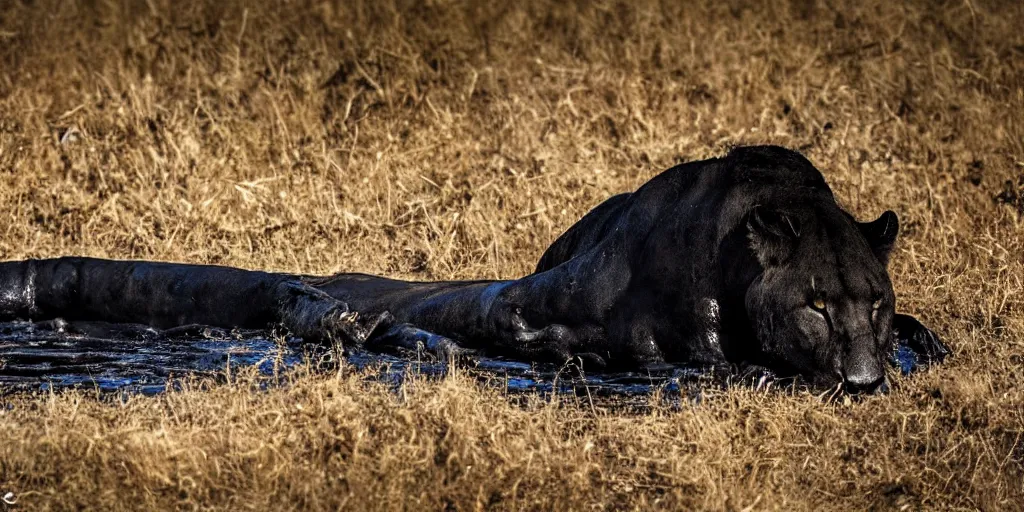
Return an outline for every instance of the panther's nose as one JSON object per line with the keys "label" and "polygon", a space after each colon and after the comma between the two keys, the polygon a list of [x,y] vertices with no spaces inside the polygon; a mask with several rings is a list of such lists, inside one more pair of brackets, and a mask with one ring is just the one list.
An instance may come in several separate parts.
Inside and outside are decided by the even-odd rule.
{"label": "panther's nose", "polygon": [[849,375],[844,380],[844,387],[847,392],[851,394],[883,394],[888,392],[889,388],[887,380],[883,371],[871,372]]}
{"label": "panther's nose", "polygon": [[845,391],[851,394],[869,394],[882,393],[888,390],[885,381],[885,369],[878,357],[871,342],[863,343],[854,343],[849,355],[844,362],[842,372]]}

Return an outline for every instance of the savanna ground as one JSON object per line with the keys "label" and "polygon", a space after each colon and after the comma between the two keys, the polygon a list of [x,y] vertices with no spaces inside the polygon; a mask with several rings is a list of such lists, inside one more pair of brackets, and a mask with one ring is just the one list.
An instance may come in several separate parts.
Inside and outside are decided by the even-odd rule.
{"label": "savanna ground", "polygon": [[896,381],[894,393],[861,401],[824,403],[811,394],[729,389],[693,406],[671,407],[653,397],[648,412],[600,408],[576,399],[515,401],[466,377],[411,381],[398,393],[346,371],[326,375],[299,371],[288,386],[254,393],[248,380],[120,401],[91,391],[2,395],[0,411],[0,490],[21,509],[251,508],[256,509],[628,509],[632,508],[769,509],[1021,509],[1024,498],[1024,223],[1024,3],[969,0],[941,2],[569,2],[526,0],[501,4],[456,1],[224,2],[0,1],[0,259],[78,255],[214,263],[301,273],[361,271],[415,279],[510,278],[526,273],[557,235],[606,196],[633,188],[676,162],[722,155],[731,145],[772,142],[800,149],[821,169],[843,203],[862,219],[892,207],[902,217],[903,235],[890,267],[902,308],[943,334],[956,356],[945,365]]}

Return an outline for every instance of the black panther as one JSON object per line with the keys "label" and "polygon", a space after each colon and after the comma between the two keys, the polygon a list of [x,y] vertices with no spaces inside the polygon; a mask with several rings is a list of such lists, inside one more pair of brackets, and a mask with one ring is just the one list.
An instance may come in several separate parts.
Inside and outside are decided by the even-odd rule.
{"label": "black panther", "polygon": [[776,146],[735,147],[724,157],[682,164],[661,173],[633,192],[616,195],[594,208],[546,249],[533,274],[509,281],[409,282],[349,272],[327,277],[258,272],[226,267],[70,257],[0,263],[0,319],[54,319],[146,324],[160,329],[194,324],[257,329],[276,324],[307,340],[331,339],[376,350],[425,347],[444,355],[471,351],[529,361],[563,362],[574,357],[596,369],[640,369],[675,364],[764,368],[778,375],[800,376],[817,386],[844,386],[849,392],[872,392],[886,388],[885,366],[897,342],[906,343],[927,361],[940,361],[950,352],[934,333],[910,316],[895,313],[895,297],[886,266],[898,232],[897,215],[888,210],[873,222],[859,223],[839,206],[821,173],[801,154]]}

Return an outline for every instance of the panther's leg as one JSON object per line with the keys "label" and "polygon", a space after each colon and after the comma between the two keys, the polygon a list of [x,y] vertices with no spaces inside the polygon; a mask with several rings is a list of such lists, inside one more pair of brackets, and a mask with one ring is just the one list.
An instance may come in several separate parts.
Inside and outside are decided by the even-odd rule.
{"label": "panther's leg", "polygon": [[892,325],[896,341],[909,347],[917,354],[921,361],[926,363],[941,362],[951,354],[950,350],[941,340],[937,334],[926,327],[915,318],[904,314],[895,314]]}
{"label": "panther's leg", "polygon": [[626,366],[638,368],[659,368],[666,364],[666,358],[657,341],[657,326],[649,312],[634,309],[630,305],[620,304],[609,314],[608,327],[609,347],[615,350],[613,359]]}
{"label": "panther's leg", "polygon": [[337,337],[345,341],[361,343],[388,316],[384,312],[362,320],[344,303],[317,289],[304,284],[292,276],[225,267],[132,261],[118,261],[74,257],[0,263],[0,319],[42,319],[57,318],[143,324],[165,329],[194,323],[222,327],[261,328],[280,322],[295,335],[310,339]]}
{"label": "panther's leg", "polygon": [[585,305],[566,294],[567,285],[552,279],[556,270],[512,281],[414,282],[357,274],[339,274],[325,279],[305,279],[309,283],[343,300],[361,312],[387,311],[393,314],[397,324],[391,330],[371,339],[367,347],[381,349],[398,348],[415,350],[421,346],[437,346],[441,352],[458,352],[464,348],[525,360],[562,363],[574,355],[588,359],[590,368],[603,365],[603,359],[587,352],[595,352],[584,342],[597,337],[593,323],[589,326],[571,315],[585,310]]}
{"label": "panther's leg", "polygon": [[[373,338],[368,346],[382,349],[397,348],[416,350],[420,345],[435,346],[442,352],[459,352],[461,348],[480,350],[491,355],[503,355],[527,360],[558,359],[561,363],[567,356],[564,327],[538,324],[544,328],[532,328],[517,311],[514,297],[520,298],[521,283],[516,281],[410,282],[357,274],[339,274],[326,279],[309,279],[305,280],[333,296],[344,300],[354,308],[362,312],[388,311],[394,316],[396,324],[391,330]],[[458,349],[448,342],[458,343]]]}

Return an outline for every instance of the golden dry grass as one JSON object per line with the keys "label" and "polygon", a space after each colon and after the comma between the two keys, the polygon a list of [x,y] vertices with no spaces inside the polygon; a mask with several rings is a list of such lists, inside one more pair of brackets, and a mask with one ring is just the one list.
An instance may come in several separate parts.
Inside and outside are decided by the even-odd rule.
{"label": "golden dry grass", "polygon": [[636,414],[569,402],[517,404],[465,377],[412,382],[399,394],[351,375],[298,375],[290,386],[258,393],[242,382],[112,402],[84,392],[0,397],[0,495],[13,491],[19,509],[335,509],[629,509],[633,508],[770,509],[1021,509],[1024,498],[1024,257],[1024,3],[1008,1],[891,2],[568,2],[526,0],[499,5],[471,1],[225,2],[0,1],[0,259],[73,255],[215,263],[305,273],[361,271],[424,279],[515,277],[529,271],[548,243],[592,206],[613,193],[629,190],[676,162],[723,154],[731,144],[773,142],[802,150],[821,168],[842,202],[863,219],[892,207],[902,216],[903,236],[891,267],[901,307],[942,333],[957,356],[944,366],[900,380],[893,394],[853,403],[823,404],[810,395],[730,390],[694,406]]}

